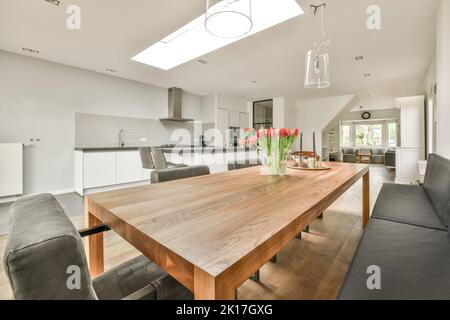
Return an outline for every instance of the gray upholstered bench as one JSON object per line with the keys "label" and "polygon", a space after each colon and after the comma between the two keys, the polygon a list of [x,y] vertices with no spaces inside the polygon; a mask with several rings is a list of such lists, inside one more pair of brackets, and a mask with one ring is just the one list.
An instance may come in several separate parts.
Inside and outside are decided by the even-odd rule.
{"label": "gray upholstered bench", "polygon": [[[371,220],[363,236],[338,299],[450,299],[450,238],[448,232],[448,224],[450,212],[450,160],[432,154],[429,159],[424,186],[410,186],[386,184],[383,187],[377,200]],[[368,270],[369,266],[376,266],[380,268],[381,289],[368,289],[367,282],[369,277]]]}
{"label": "gray upholstered bench", "polygon": [[43,194],[16,201],[11,208],[12,218],[10,231],[4,257],[5,272],[9,279],[15,299],[38,300],[48,300],[141,299],[187,299],[192,298],[192,294],[148,259],[141,255],[118,266],[91,280],[88,268],[82,240],[79,233],[70,221],[54,197],[48,194]]}

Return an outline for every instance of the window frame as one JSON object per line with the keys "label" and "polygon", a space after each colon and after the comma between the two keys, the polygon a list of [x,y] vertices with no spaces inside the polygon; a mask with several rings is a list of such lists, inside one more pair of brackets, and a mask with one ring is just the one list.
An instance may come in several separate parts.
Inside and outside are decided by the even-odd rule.
{"label": "window frame", "polygon": [[[366,148],[394,148],[398,147],[399,143],[399,120],[394,118],[389,119],[378,119],[368,120],[346,121],[340,121],[340,135],[339,142],[341,147]],[[356,143],[356,127],[359,125],[381,125],[382,130],[381,145],[371,146],[366,144],[360,145]],[[396,145],[394,146],[389,144],[389,124],[396,123]],[[343,144],[343,131],[342,131],[345,126],[350,126],[350,145]]]}

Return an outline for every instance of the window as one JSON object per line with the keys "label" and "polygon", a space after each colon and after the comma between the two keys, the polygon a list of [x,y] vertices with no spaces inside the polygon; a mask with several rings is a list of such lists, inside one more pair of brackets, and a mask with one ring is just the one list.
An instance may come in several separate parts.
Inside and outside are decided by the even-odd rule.
{"label": "window", "polygon": [[373,125],[356,125],[355,129],[356,131],[356,145],[361,146],[382,146],[382,124],[375,124]]}
{"label": "window", "polygon": [[342,125],[341,128],[341,145],[344,146],[350,146],[352,145],[351,140],[351,126],[349,125]]}
{"label": "window", "polygon": [[389,123],[388,126],[388,146],[391,147],[396,147],[397,145],[397,124],[396,122],[394,123]]}
{"label": "window", "polygon": [[350,147],[350,146],[357,147],[387,148],[392,147],[397,147],[398,143],[398,124],[396,119],[379,119],[381,120],[369,121],[351,121],[341,122],[340,133],[340,140],[341,146]]}

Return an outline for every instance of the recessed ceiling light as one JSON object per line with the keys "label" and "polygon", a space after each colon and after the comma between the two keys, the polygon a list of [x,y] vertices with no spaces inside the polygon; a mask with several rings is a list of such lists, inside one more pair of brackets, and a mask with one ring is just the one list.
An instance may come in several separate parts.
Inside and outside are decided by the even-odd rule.
{"label": "recessed ceiling light", "polygon": [[370,73],[366,73],[365,72],[364,77],[371,77],[371,74]]}
{"label": "recessed ceiling light", "polygon": [[45,0],[45,1],[54,5],[58,6],[60,5],[60,1],[58,0]]}
{"label": "recessed ceiling light", "polygon": [[22,49],[23,51],[35,54],[39,54],[40,52],[41,51],[29,48],[23,47]]}
{"label": "recessed ceiling light", "polygon": [[231,39],[221,38],[214,36],[205,29],[205,14],[202,15],[160,41],[146,49],[132,58],[132,60],[156,67],[164,70],[168,70],[199,57],[257,33],[300,15],[304,13],[296,0],[266,0],[264,1],[252,1],[252,14],[253,26],[251,31],[242,37]]}
{"label": "recessed ceiling light", "polygon": [[357,61],[361,61],[364,60],[364,56],[360,55],[359,56],[355,56],[355,60]]}
{"label": "recessed ceiling light", "polygon": [[255,80],[252,80],[251,83],[256,84],[259,82]]}
{"label": "recessed ceiling light", "polygon": [[198,62],[202,64],[208,64],[208,61],[201,59],[199,59]]}
{"label": "recessed ceiling light", "polygon": [[114,69],[108,68],[105,69],[105,70],[112,73],[117,73],[118,71]]}

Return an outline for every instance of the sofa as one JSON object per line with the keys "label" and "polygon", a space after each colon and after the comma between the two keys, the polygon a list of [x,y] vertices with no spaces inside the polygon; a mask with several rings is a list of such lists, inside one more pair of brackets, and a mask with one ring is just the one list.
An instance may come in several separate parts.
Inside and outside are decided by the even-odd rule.
{"label": "sofa", "polygon": [[[371,219],[364,233],[349,270],[339,295],[339,299],[347,300],[396,299],[450,299],[450,238],[448,232],[448,227],[450,211],[450,160],[444,158],[437,155],[430,155],[428,162],[424,184],[419,186],[384,184],[375,205]],[[378,269],[379,282],[377,286],[373,286],[372,279]]]}

